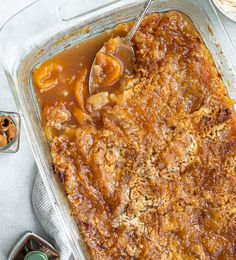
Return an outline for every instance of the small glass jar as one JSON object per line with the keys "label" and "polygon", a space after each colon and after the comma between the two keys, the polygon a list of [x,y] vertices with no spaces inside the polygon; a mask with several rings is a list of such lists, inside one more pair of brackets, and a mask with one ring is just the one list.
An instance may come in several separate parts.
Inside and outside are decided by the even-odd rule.
{"label": "small glass jar", "polygon": [[4,146],[0,146],[0,154],[3,153],[16,153],[19,149],[20,135],[20,131],[21,119],[19,114],[14,112],[10,112],[0,111],[0,118],[4,116],[8,117],[12,122],[14,125],[16,130],[14,138],[9,143]]}
{"label": "small glass jar", "polygon": [[26,231],[22,236],[15,244],[9,253],[8,258],[8,260],[59,260],[60,256],[56,249],[44,239],[30,231]]}

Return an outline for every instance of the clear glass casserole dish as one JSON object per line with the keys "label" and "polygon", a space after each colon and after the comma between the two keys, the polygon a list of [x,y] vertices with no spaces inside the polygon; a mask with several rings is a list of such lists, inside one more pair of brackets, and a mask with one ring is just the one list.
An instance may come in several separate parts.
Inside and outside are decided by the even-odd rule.
{"label": "clear glass casserole dish", "polygon": [[[63,1],[53,0],[49,2],[46,0],[39,0],[19,12],[7,21],[1,29],[0,40],[1,60],[21,114],[23,123],[27,133],[41,175],[56,212],[70,244],[72,252],[76,259],[84,259],[89,257],[74,220],[70,214],[70,210],[63,192],[57,179],[52,173],[52,162],[47,142],[44,135],[41,125],[41,118],[31,81],[31,73],[36,64],[39,64],[58,53],[80,42],[106,30],[109,30],[119,23],[133,20],[143,4],[144,0],[109,0],[97,1],[91,0],[83,1],[83,6],[79,6],[79,0]],[[236,91],[234,87],[236,82],[236,52],[214,7],[210,1],[194,0],[161,0],[154,2],[149,11],[150,13],[157,12],[164,12],[172,10],[178,10],[188,15],[195,24],[213,57],[214,61],[222,76],[229,93],[230,97],[236,99]]]}

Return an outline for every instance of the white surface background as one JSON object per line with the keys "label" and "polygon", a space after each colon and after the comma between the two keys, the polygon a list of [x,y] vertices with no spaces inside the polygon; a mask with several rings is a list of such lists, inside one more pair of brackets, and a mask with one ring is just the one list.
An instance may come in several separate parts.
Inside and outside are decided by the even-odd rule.
{"label": "white surface background", "polygon": [[[32,184],[35,177],[35,163],[25,133],[24,129],[21,130],[21,140],[20,149],[17,154],[9,155],[0,155],[0,260],[5,260],[11,247],[20,235],[26,230],[30,230],[44,237],[45,235],[33,212],[31,204],[31,196]],[[15,104],[3,71],[0,65],[0,110],[11,111],[16,111]],[[0,0],[0,26],[9,17],[17,11],[32,1],[33,0]],[[236,47],[236,23],[232,22],[225,17],[221,16],[224,23]]]}
{"label": "white surface background", "polygon": [[[10,249],[15,242],[24,231],[30,230],[44,237],[44,233],[34,214],[31,204],[31,196],[32,184],[35,177],[35,173],[36,169],[34,159],[29,146],[24,130],[21,131],[20,149],[17,154],[0,155],[0,260],[5,260]],[[0,64],[0,111],[16,111],[16,106],[2,68]],[[17,11],[32,1],[33,0],[0,0],[0,27],[5,20]]]}

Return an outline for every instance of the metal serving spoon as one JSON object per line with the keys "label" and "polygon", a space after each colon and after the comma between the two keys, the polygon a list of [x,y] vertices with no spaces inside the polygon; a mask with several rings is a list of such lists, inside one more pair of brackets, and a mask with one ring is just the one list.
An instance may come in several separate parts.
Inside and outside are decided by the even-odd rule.
{"label": "metal serving spoon", "polygon": [[[130,71],[133,65],[134,55],[134,51],[132,47],[131,41],[133,37],[141,23],[143,18],[146,14],[148,10],[148,9],[153,2],[155,0],[146,0],[144,5],[139,15],[136,20],[134,25],[127,36],[122,38],[118,37],[114,38],[115,39],[119,39],[118,43],[119,45],[117,49],[119,49],[119,57],[115,57],[115,55],[113,56],[119,60],[122,65],[122,72],[120,76],[119,75],[119,80],[122,76],[124,71]],[[98,53],[97,53],[92,65],[90,72],[89,81],[89,90],[90,94],[93,94],[97,92],[98,87],[94,82],[94,74],[95,70],[94,70],[98,54],[106,54],[106,48],[107,47],[103,46]],[[115,81],[110,83],[109,87],[111,88],[116,82],[117,84],[117,80]]]}

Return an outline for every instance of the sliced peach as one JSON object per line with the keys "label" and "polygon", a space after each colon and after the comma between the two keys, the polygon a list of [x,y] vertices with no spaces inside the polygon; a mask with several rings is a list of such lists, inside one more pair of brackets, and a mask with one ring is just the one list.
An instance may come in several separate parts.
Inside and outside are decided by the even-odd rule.
{"label": "sliced peach", "polygon": [[87,74],[87,70],[85,69],[81,71],[80,71],[78,75],[78,78],[75,85],[75,95],[77,102],[78,106],[84,111],[84,99],[87,94],[87,87],[85,85],[86,78]]}
{"label": "sliced peach", "polygon": [[44,132],[46,137],[49,142],[53,142],[52,141],[55,135],[53,128],[50,126],[45,126],[44,128]]}
{"label": "sliced peach", "polygon": [[107,87],[113,85],[120,77],[123,71],[122,65],[118,59],[110,55],[109,55],[99,52],[96,57],[96,65],[98,65],[102,70],[102,76],[100,73],[101,79],[102,77],[101,85],[105,87]]}
{"label": "sliced peach", "polygon": [[81,110],[82,109],[77,108],[75,110],[74,108],[73,114],[78,123],[80,123],[82,125],[86,123],[86,122],[90,122],[91,120],[91,119],[90,115],[89,115]]}
{"label": "sliced peach", "polygon": [[38,68],[33,71],[33,79],[36,84],[39,88],[41,93],[48,90],[54,87],[58,84],[59,78],[59,74],[62,70],[62,66],[54,62],[49,61],[43,64]]}

